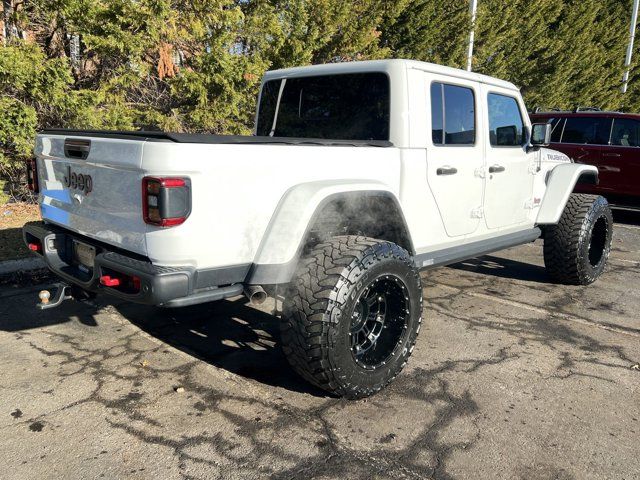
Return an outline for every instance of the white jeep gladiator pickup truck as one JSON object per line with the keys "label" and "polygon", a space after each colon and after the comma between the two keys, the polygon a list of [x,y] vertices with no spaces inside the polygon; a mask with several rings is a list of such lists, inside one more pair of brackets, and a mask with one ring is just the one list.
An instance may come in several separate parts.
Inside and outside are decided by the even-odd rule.
{"label": "white jeep gladiator pickup truck", "polygon": [[24,227],[24,241],[63,282],[52,300],[40,307],[54,306],[66,298],[100,292],[143,304],[179,307],[245,294],[256,303],[279,285],[282,293],[282,347],[293,368],[310,382],[337,395],[356,398],[373,394],[390,382],[407,363],[420,328],[422,311],[421,270],[445,265],[544,237],[544,262],[551,278],[564,283],[588,285],[601,274],[609,255],[613,219],[605,198],[572,193],[577,182],[597,182],[597,168],[572,162],[566,155],[544,148],[551,132],[546,124],[531,124],[519,90],[511,83],[473,73],[417,61],[385,60],[312,66],[268,72],[262,80],[254,136],[219,136],[153,132],[43,131],[38,135],[30,180],[38,185],[43,223]]}

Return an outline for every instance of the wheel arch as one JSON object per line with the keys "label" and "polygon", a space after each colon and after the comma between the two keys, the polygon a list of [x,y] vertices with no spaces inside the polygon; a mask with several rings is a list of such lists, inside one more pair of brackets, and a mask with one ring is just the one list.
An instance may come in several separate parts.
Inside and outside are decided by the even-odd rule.
{"label": "wheel arch", "polygon": [[333,234],[361,234],[397,243],[404,248],[413,256],[415,252],[409,229],[397,196],[386,184],[364,181],[355,181],[350,183],[342,182],[315,182],[299,185],[289,190],[280,202],[268,226],[246,280],[247,284],[275,284],[288,283],[294,274],[298,261],[304,254],[306,248],[323,240],[322,235],[329,236]]}
{"label": "wheel arch", "polygon": [[546,190],[538,214],[536,222],[539,225],[548,225],[557,224],[571,194],[574,190],[577,183],[581,183],[598,184],[598,171],[597,167],[590,165],[571,163],[557,165],[549,172],[546,182]]}

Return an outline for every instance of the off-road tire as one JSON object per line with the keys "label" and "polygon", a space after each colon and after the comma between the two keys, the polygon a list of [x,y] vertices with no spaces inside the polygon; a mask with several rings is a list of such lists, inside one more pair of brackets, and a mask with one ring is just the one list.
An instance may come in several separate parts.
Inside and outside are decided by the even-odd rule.
{"label": "off-road tire", "polygon": [[[376,393],[393,380],[401,371],[413,350],[421,324],[422,306],[421,280],[408,252],[394,243],[360,236],[336,236],[314,247],[299,264],[296,274],[285,295],[281,328],[282,349],[292,368],[309,382],[335,395],[350,398],[362,398]],[[397,342],[389,341],[386,345],[395,345],[392,352],[381,365],[371,367],[358,363],[350,335],[356,307],[362,302],[362,294],[371,291],[372,285],[381,286],[379,282],[393,282],[403,288],[394,292],[404,292],[403,304],[409,310],[401,321],[405,324]]]}
{"label": "off-road tire", "polygon": [[582,194],[571,194],[559,221],[558,224],[545,227],[544,236],[544,260],[547,272],[552,279],[559,283],[575,285],[587,285],[593,283],[604,271],[611,247],[613,220],[611,210],[606,199],[601,196]]}

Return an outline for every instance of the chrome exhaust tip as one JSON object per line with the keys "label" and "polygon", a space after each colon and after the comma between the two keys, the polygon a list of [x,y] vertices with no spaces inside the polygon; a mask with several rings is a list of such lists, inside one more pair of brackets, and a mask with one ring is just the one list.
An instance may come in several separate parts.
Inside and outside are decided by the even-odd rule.
{"label": "chrome exhaust tip", "polygon": [[267,298],[267,294],[261,286],[257,285],[249,285],[244,287],[244,292],[245,296],[249,299],[252,305],[260,305],[264,303]]}

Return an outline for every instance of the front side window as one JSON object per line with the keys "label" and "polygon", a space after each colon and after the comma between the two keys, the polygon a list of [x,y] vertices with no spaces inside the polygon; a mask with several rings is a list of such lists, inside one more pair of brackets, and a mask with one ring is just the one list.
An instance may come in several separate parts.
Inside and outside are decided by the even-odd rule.
{"label": "front side window", "polygon": [[636,147],[640,146],[640,122],[634,119],[620,118],[613,119],[613,125],[611,139],[611,145]]}
{"label": "front side window", "polygon": [[[390,106],[390,93],[389,80],[386,74],[377,72],[367,73],[330,75],[273,80],[264,84],[258,117],[257,134],[265,136],[311,138],[345,140],[389,140]],[[281,82],[285,82],[279,104],[276,105]],[[276,102],[272,101],[275,94]]]}
{"label": "front side window", "polygon": [[609,136],[611,128],[611,119],[600,117],[569,117],[566,120],[562,136],[562,143],[605,145],[609,143]]}
{"label": "front side window", "polygon": [[521,147],[524,143],[524,124],[516,98],[498,94],[490,93],[488,96],[488,104],[490,144],[494,146]]}
{"label": "front side window", "polygon": [[435,82],[431,86],[431,109],[432,131],[432,140],[435,145],[473,145],[475,141],[475,99],[473,90],[469,88]]}

